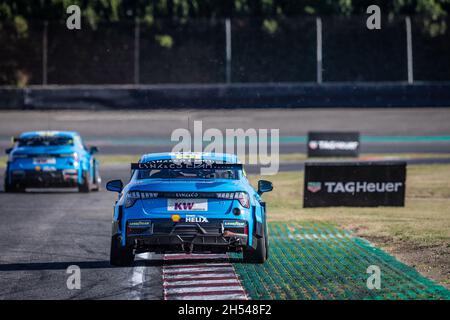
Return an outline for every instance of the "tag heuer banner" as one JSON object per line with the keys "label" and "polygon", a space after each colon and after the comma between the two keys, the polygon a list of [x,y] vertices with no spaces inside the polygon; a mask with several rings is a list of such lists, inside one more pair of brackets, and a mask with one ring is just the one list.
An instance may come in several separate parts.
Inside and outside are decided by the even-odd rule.
{"label": "tag heuer banner", "polygon": [[345,156],[352,157],[356,157],[359,155],[360,137],[358,132],[308,132],[308,138],[307,145],[308,157],[341,157]]}
{"label": "tag heuer banner", "polygon": [[405,162],[325,162],[320,163],[305,163],[304,192],[303,207],[318,207],[341,206],[362,207],[385,206],[404,206],[405,192],[406,166]]}

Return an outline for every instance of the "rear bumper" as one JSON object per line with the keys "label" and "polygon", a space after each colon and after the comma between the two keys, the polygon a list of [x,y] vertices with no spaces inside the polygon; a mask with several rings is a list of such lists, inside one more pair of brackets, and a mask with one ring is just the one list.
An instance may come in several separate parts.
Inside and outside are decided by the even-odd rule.
{"label": "rear bumper", "polygon": [[223,220],[210,221],[209,223],[178,223],[170,222],[166,221],[151,221],[151,224],[146,227],[138,228],[131,228],[127,224],[127,245],[135,248],[137,252],[142,251],[163,252],[203,252],[207,251],[216,252],[238,252],[248,245],[248,235],[244,233],[244,228],[228,228],[224,227]]}
{"label": "rear bumper", "polygon": [[78,173],[76,170],[70,169],[63,170],[59,169],[59,170],[46,171],[26,170],[15,170],[11,172],[10,177],[10,183],[13,185],[19,185],[24,188],[55,187],[76,187],[78,184]]}

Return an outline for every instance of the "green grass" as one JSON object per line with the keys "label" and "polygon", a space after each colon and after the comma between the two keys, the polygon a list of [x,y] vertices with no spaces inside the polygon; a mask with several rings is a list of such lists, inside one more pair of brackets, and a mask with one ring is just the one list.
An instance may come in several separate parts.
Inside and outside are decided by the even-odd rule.
{"label": "green grass", "polygon": [[[385,252],[373,246],[368,242],[340,229],[329,223],[317,223],[290,221],[269,223],[270,247],[269,259],[263,264],[245,264],[235,260],[234,267],[251,299],[409,299],[450,299],[450,291],[419,274],[415,269],[400,262]],[[367,268],[372,265],[379,266],[381,273],[381,286],[380,290],[367,288]],[[240,257],[236,254],[231,257]]]}
{"label": "green grass", "polygon": [[357,232],[359,236],[378,237],[386,236],[395,240],[407,240],[422,245],[449,244],[450,234],[450,165],[445,165],[430,165],[408,166],[406,188],[406,204],[404,208],[392,207],[358,208],[337,207],[327,208],[302,208],[303,200],[303,172],[285,172],[272,176],[251,176],[250,179],[255,186],[258,179],[264,178],[272,181],[274,185],[274,191],[263,196],[268,205],[269,221],[325,221],[334,223]]}

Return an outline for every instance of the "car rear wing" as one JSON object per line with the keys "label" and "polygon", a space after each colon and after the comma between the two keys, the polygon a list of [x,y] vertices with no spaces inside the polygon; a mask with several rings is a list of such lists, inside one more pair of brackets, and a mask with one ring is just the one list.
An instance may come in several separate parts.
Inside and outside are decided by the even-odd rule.
{"label": "car rear wing", "polygon": [[158,160],[156,161],[152,161],[135,163],[131,163],[131,170],[153,170],[176,169],[210,169],[231,170],[236,169],[240,170],[244,167],[239,163],[220,163],[215,161],[201,160],[190,161],[182,160]]}

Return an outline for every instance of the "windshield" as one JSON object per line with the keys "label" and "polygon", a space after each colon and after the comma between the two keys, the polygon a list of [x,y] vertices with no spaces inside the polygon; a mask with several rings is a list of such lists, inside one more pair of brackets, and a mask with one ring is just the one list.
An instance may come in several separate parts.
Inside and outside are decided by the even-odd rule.
{"label": "windshield", "polygon": [[239,169],[197,169],[183,168],[181,169],[164,169],[158,170],[154,169],[148,170],[138,170],[138,179],[239,179]]}
{"label": "windshield", "polygon": [[18,143],[19,147],[28,147],[49,146],[72,146],[73,144],[73,139],[69,137],[41,137],[37,136],[35,137],[25,138],[21,138]]}

